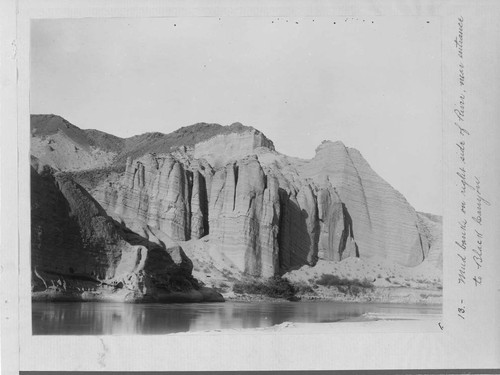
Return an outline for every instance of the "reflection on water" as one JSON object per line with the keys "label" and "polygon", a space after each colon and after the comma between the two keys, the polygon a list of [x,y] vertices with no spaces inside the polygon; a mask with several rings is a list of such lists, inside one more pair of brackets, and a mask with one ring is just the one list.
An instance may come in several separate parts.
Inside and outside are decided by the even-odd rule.
{"label": "reflection on water", "polygon": [[114,334],[163,334],[176,332],[197,331],[233,328],[247,328],[266,327],[282,323],[286,321],[315,323],[322,322],[333,322],[359,316],[367,312],[376,313],[404,315],[425,314],[438,314],[442,311],[440,307],[409,305],[324,302],[300,302],[294,303],[272,302],[249,303],[241,302],[174,304],[138,304],[116,303],[89,303],[32,303],[32,312],[33,334],[38,335],[91,335]]}

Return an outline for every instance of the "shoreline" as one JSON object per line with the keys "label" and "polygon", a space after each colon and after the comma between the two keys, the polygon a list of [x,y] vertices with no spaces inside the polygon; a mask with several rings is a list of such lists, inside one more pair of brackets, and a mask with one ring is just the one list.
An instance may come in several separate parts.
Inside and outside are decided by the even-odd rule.
{"label": "shoreline", "polygon": [[222,295],[212,288],[207,288],[203,287],[197,290],[193,290],[182,292],[168,292],[158,291],[153,295],[145,295],[137,293],[131,290],[120,289],[102,288],[94,290],[81,292],[60,290],[51,288],[42,291],[32,292],[31,301],[34,302],[83,302],[106,303],[202,303],[207,303],[211,302],[223,303],[225,300]]}
{"label": "shoreline", "polygon": [[272,298],[264,295],[250,294],[239,294],[232,292],[220,292],[226,301],[245,302],[281,301],[284,302],[308,302],[312,301],[323,302],[368,303],[406,304],[433,305],[442,305],[442,291],[425,289],[400,287],[375,287],[373,290],[367,291],[356,296],[347,294],[338,293],[338,291],[328,288],[323,288],[315,294],[300,294],[296,295],[297,300],[290,301],[282,298]]}
{"label": "shoreline", "polygon": [[372,301],[357,299],[353,300],[329,298],[302,298],[296,301],[290,301],[285,299],[273,298],[258,298],[260,297],[252,298],[243,297],[239,298],[229,298],[224,301],[227,302],[232,302],[255,303],[267,302],[284,303],[291,303],[314,302],[332,302],[350,304],[371,304],[369,303],[377,304],[400,305],[413,305],[430,306],[428,307],[437,306],[442,306],[442,302],[406,302],[402,301],[380,300],[370,300]]}
{"label": "shoreline", "polygon": [[41,302],[82,302],[105,303],[156,303],[160,304],[177,303],[222,303],[229,302],[258,303],[279,303],[324,302],[371,304],[390,304],[433,306],[442,306],[442,298],[429,299],[425,300],[420,299],[382,298],[375,298],[363,296],[359,297],[345,296],[342,299],[337,296],[316,296],[312,295],[302,296],[298,296],[296,300],[290,300],[283,298],[273,298],[263,295],[225,293],[221,293],[209,288],[205,288],[201,291],[179,292],[166,293],[156,297],[146,296],[135,296],[132,291],[111,292],[109,291],[89,291],[82,293],[65,292],[50,290],[36,292],[32,292],[31,302]]}

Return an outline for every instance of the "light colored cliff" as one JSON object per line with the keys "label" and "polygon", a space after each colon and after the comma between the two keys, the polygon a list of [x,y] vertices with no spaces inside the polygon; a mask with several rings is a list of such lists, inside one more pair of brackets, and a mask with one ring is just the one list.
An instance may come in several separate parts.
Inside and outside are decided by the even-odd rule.
{"label": "light colored cliff", "polygon": [[249,156],[235,163],[231,163],[216,172],[213,181],[209,203],[209,209],[210,237],[212,244],[216,244],[220,252],[226,256],[241,272],[249,275],[267,277],[274,275],[278,268],[278,238],[280,207],[277,180],[265,175],[256,156]]}
{"label": "light colored cliff", "polygon": [[212,166],[216,168],[224,166],[229,161],[239,159],[247,155],[253,154],[257,148],[264,147],[274,151],[274,144],[261,133],[255,130],[250,130],[242,133],[232,133],[219,135],[205,141],[196,144],[194,150],[194,158],[199,159],[206,159]]}
{"label": "light colored cliff", "polygon": [[299,174],[305,178],[309,178],[319,184],[326,179],[335,187],[338,196],[347,209],[352,221],[352,236],[355,240],[359,251],[359,256],[363,258],[378,257],[390,259],[404,266],[414,266],[421,263],[429,250],[429,245],[426,237],[421,235],[419,220],[415,211],[402,195],[376,174],[357,150],[345,147],[341,142],[332,142],[328,141],[319,146],[315,157],[299,167]]}
{"label": "light colored cliff", "polygon": [[128,159],[125,173],[119,182],[106,187],[99,200],[109,213],[127,225],[156,228],[174,240],[183,241],[202,238],[210,232],[210,247],[223,254],[226,260],[243,274],[263,277],[286,272],[306,265],[314,266],[319,259],[338,261],[351,257],[387,259],[404,266],[417,266],[427,257],[430,248],[429,231],[405,198],[374,172],[358,151],[346,147],[340,142],[325,142],[319,146],[315,157],[309,161],[291,158],[264,147],[256,147],[253,138],[243,138],[248,142],[246,156],[234,159],[234,153],[225,165],[213,168],[206,159],[196,159],[196,145],[194,154],[146,155],[134,161]]}
{"label": "light colored cliff", "polygon": [[326,188],[321,188],[318,192],[317,200],[319,213],[318,217],[320,224],[321,230],[318,247],[319,247],[319,258],[327,260],[338,261],[342,260],[348,257],[359,257],[359,253],[357,245],[353,237],[353,226],[352,219],[344,203],[342,203],[335,189],[330,185]]}
{"label": "light colored cliff", "polygon": [[[120,181],[112,186],[107,186],[99,200],[109,213],[118,219],[129,225],[136,222],[157,228],[175,240],[185,240],[191,238],[191,198],[193,183],[193,173],[185,168],[184,164],[169,154],[159,157],[150,154],[133,161],[128,159],[126,165],[126,169]],[[205,230],[200,225],[199,216],[202,211],[200,198],[199,175],[196,179],[194,229],[195,233]]]}

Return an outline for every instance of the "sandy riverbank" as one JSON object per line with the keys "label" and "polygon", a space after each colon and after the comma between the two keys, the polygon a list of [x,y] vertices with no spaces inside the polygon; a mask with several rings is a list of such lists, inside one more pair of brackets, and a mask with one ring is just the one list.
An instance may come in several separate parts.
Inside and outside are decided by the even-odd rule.
{"label": "sandy riverbank", "polygon": [[[427,304],[442,304],[442,270],[427,262],[415,267],[405,267],[385,259],[376,258],[370,259],[348,258],[339,262],[320,260],[313,266],[306,265],[298,269],[285,273],[282,277],[287,279],[297,290],[296,297],[301,300],[390,303]],[[214,288],[222,294],[227,301],[242,301],[253,302],[270,300],[266,296],[251,294],[241,294],[235,293],[235,283],[245,281],[245,277],[235,267],[227,266],[227,259],[221,259],[220,255],[209,246],[207,240],[197,240],[182,243],[183,248],[188,256],[193,260],[193,276],[207,287]],[[326,285],[322,281],[326,277],[336,277],[343,285]],[[370,287],[362,287],[358,285],[367,285]],[[247,282],[253,281],[247,278]]]}

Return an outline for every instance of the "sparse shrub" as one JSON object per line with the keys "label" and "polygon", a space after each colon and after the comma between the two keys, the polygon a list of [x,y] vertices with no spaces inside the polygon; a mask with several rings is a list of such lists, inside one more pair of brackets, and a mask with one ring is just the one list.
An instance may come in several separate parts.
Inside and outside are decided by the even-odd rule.
{"label": "sparse shrub", "polygon": [[235,282],[233,285],[233,292],[238,294],[242,294],[245,293],[246,287],[243,282]]}
{"label": "sparse shrub", "polygon": [[322,274],[320,278],[317,280],[317,284],[329,287],[334,286],[341,292],[345,294],[350,294],[356,296],[367,289],[373,289],[374,287],[373,283],[366,278],[361,281],[357,278],[352,280],[345,278],[341,278],[335,275],[329,274]]}
{"label": "sparse shrub", "polygon": [[349,281],[348,279],[338,277],[338,276],[330,274],[322,274],[318,280],[315,282],[319,285],[328,286],[339,286],[348,285]]}
{"label": "sparse shrub", "polygon": [[337,285],[337,289],[345,295],[348,293],[349,289],[349,287],[347,286],[343,286],[339,285],[338,287]]}
{"label": "sparse shrub", "polygon": [[262,283],[255,281],[256,280],[253,280],[249,281],[238,281],[233,284],[233,290],[235,293],[244,294],[263,294]]}
{"label": "sparse shrub", "polygon": [[366,288],[373,289],[374,287],[373,283],[369,280],[366,278],[362,280],[359,285],[360,286],[364,288]]}
{"label": "sparse shrub", "polygon": [[229,270],[225,268],[221,271],[221,274],[229,281],[234,281],[238,280],[233,276],[233,273]]}
{"label": "sparse shrub", "polygon": [[292,298],[295,294],[295,290],[292,284],[286,278],[276,277],[268,279],[266,286],[266,294],[273,298]]}
{"label": "sparse shrub", "polygon": [[304,282],[297,282],[292,284],[294,289],[297,294],[301,294],[314,293],[314,291],[312,287],[308,284]]}
{"label": "sparse shrub", "polygon": [[257,280],[239,281],[233,285],[233,292],[240,294],[256,294],[265,295],[274,298],[292,298],[296,292],[294,287],[287,279],[276,276],[277,277],[272,277],[264,281]]}
{"label": "sparse shrub", "polygon": [[358,296],[360,294],[361,290],[362,289],[358,286],[354,285],[349,288],[349,290],[350,294],[354,296]]}
{"label": "sparse shrub", "polygon": [[229,286],[229,285],[223,282],[221,282],[218,286],[214,287],[215,290],[221,293],[224,293]]}

